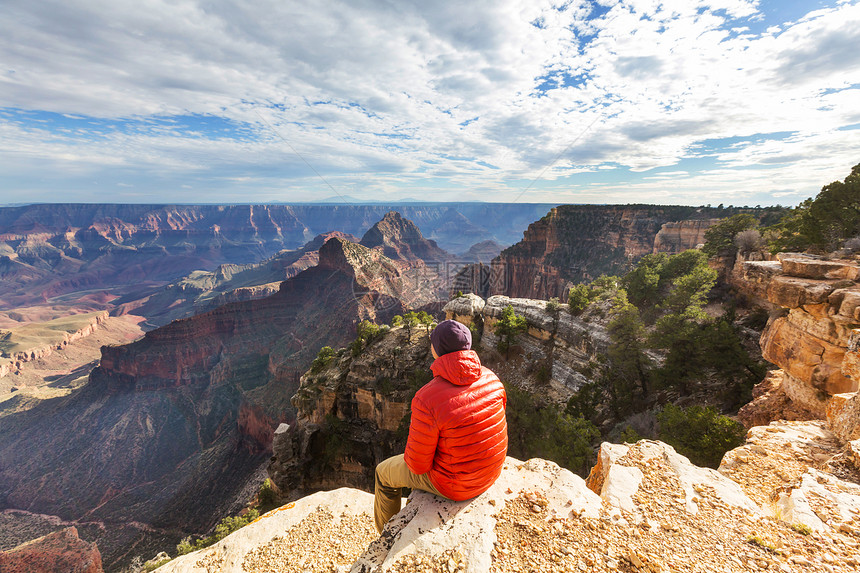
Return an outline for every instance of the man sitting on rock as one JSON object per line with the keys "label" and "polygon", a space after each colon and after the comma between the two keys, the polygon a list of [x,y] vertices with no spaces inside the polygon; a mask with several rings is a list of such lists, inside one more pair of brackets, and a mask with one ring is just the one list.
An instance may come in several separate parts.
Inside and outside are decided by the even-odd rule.
{"label": "man sitting on rock", "polygon": [[440,322],[431,335],[431,351],[435,360],[431,366],[434,378],[417,392],[411,403],[411,421],[405,453],[384,460],[376,467],[374,515],[376,526],[381,533],[387,521],[401,509],[402,487],[423,490],[456,501],[471,499],[486,491],[500,475],[506,457],[508,440],[505,414],[506,398],[504,387],[495,374],[481,365],[478,355],[471,348],[471,333],[467,327],[453,319]]}

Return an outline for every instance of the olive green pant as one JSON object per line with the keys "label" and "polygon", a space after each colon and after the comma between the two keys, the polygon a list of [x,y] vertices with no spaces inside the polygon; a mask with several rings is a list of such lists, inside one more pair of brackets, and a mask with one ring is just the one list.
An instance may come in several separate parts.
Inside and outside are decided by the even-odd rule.
{"label": "olive green pant", "polygon": [[381,533],[387,521],[401,509],[402,488],[420,489],[443,497],[432,484],[428,474],[414,474],[408,467],[404,460],[404,455],[400,454],[389,458],[379,463],[375,471],[375,488],[374,517],[377,530]]}

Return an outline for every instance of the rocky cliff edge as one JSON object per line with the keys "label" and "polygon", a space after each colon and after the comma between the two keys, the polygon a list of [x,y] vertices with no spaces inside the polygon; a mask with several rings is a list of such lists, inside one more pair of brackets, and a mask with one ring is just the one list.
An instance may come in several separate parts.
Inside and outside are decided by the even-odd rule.
{"label": "rocky cliff edge", "polygon": [[738,283],[744,293],[771,307],[771,315],[760,341],[764,358],[780,367],[779,380],[772,391],[763,395],[745,410],[756,410],[767,401],[779,402],[775,395],[784,394],[794,406],[806,410],[810,417],[823,419],[834,395],[857,392],[860,379],[860,359],[857,352],[860,338],[860,260],[826,260],[819,257],[794,253],[780,253],[777,261],[743,262],[743,281]]}
{"label": "rocky cliff edge", "polygon": [[[729,453],[720,471],[696,467],[664,443],[644,440],[636,444],[603,444],[598,461],[587,481],[552,463],[537,459],[522,462],[509,457],[499,480],[483,495],[465,502],[450,502],[419,490],[412,493],[407,504],[377,537],[371,518],[372,495],[348,488],[314,494],[275,510],[209,548],[179,558],[158,570],[164,573],[209,573],[331,571],[356,573],[424,571],[456,572],[519,571],[731,571],[856,571],[860,561],[856,556],[860,540],[860,486],[825,463],[833,454],[822,449],[833,437],[823,425],[793,422],[754,429],[745,445]],[[768,477],[759,487],[754,482],[763,476]],[[857,471],[847,464],[842,470]]]}

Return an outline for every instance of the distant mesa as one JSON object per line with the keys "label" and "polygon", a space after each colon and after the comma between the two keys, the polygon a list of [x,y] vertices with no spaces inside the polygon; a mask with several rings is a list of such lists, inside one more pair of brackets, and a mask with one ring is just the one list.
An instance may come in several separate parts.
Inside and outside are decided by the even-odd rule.
{"label": "distant mesa", "polygon": [[505,247],[496,241],[492,240],[488,240],[474,244],[464,253],[457,256],[462,262],[468,262],[489,263],[501,253]]}

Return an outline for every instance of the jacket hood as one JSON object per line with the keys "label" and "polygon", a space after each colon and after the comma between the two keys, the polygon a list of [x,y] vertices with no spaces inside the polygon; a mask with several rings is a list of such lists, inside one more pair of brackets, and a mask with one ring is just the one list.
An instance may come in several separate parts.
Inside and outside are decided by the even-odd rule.
{"label": "jacket hood", "polygon": [[476,352],[472,350],[462,350],[445,354],[441,356],[432,363],[431,368],[434,376],[441,377],[450,382],[457,385],[468,385],[473,383],[480,379],[482,372],[482,368],[480,360]]}

